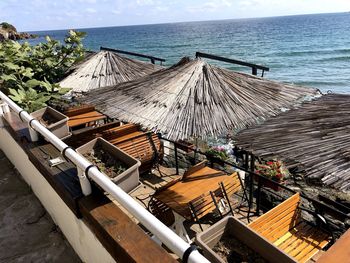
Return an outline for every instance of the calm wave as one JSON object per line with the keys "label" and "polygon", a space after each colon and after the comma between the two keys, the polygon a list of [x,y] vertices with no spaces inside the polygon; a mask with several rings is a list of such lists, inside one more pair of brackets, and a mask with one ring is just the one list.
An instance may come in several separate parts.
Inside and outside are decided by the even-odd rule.
{"label": "calm wave", "polygon": [[[98,50],[100,46],[104,46],[154,55],[167,59],[166,65],[171,65],[184,56],[194,56],[196,51],[201,51],[243,60],[270,67],[270,72],[265,73],[265,77],[291,83],[312,86],[325,91],[330,90],[334,92],[345,92],[350,93],[350,13],[341,13],[337,14],[328,14],[249,19],[197,22],[134,26],[82,29],[88,34],[84,42],[85,46],[92,50]],[[37,32],[41,37],[30,42],[35,43],[43,41],[46,34],[62,40],[67,30],[45,31]],[[243,68],[228,64],[213,63],[235,70],[249,71],[249,69]]]}

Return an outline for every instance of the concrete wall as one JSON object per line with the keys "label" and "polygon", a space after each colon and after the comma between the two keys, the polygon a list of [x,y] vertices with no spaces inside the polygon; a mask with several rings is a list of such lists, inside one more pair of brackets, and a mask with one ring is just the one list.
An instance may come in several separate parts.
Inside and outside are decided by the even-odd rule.
{"label": "concrete wall", "polygon": [[84,222],[76,217],[51,186],[46,180],[44,176],[37,170],[29,160],[27,155],[7,131],[0,126],[0,148],[20,173],[24,179],[31,187],[33,191],[52,218],[55,223],[57,224],[65,236],[82,261],[87,262],[115,262],[115,261]]}

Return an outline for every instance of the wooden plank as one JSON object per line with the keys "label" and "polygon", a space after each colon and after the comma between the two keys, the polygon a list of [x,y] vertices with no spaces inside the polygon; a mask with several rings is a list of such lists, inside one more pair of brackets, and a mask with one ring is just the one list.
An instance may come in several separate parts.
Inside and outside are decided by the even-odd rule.
{"label": "wooden plank", "polygon": [[91,112],[85,113],[79,115],[75,115],[75,116],[69,118],[68,122],[68,126],[70,127],[74,127],[92,122],[93,122],[106,119],[107,117],[104,115],[96,111]]}
{"label": "wooden plank", "polygon": [[350,258],[350,230],[346,230],[348,231],[339,238],[330,248],[327,252],[322,255],[317,261],[317,263],[335,263],[348,262]]}
{"label": "wooden plank", "polygon": [[163,248],[158,245],[137,225],[119,208],[102,194],[95,194],[82,198],[79,202],[84,221],[88,223],[96,235],[102,242],[104,246],[107,250],[117,262],[149,262],[153,263],[172,262],[177,262]]}
{"label": "wooden plank", "polygon": [[83,196],[77,174],[77,170],[73,164],[67,162],[54,167],[50,167],[48,163],[49,159],[55,158],[61,156],[60,152],[56,148],[50,144],[46,144],[42,145],[39,145],[28,150],[28,155],[29,159],[34,165],[41,173],[45,177],[48,182],[59,195],[66,204],[79,219],[81,216],[78,205],[78,200]]}

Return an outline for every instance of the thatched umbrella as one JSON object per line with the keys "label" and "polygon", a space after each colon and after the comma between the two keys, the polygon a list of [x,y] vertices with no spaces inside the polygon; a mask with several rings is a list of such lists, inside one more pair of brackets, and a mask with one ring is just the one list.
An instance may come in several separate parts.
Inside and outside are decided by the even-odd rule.
{"label": "thatched umbrella", "polygon": [[282,110],[290,107],[307,96],[312,96],[317,93],[314,89],[283,84],[246,74],[231,71],[211,65],[200,59],[191,60],[184,57],[178,64],[134,81],[102,89],[87,95],[83,101],[93,104],[110,117],[141,124],[146,127],[163,133],[172,139],[184,139],[188,138],[225,135],[235,129],[242,129],[263,119],[277,114]]}
{"label": "thatched umbrella", "polygon": [[333,187],[350,193],[350,95],[340,94],[327,94],[316,100],[310,102],[306,102],[296,109],[291,110],[268,120],[263,124],[254,126],[241,132],[234,138],[237,144],[245,149],[250,151],[259,156],[268,159],[277,158],[284,161],[289,168],[296,167],[304,171],[307,178],[312,181],[316,180]]}
{"label": "thatched umbrella", "polygon": [[110,51],[101,51],[92,55],[91,54],[81,63],[80,63],[73,68],[73,72],[60,82],[60,86],[65,87],[72,88],[73,92],[85,92],[104,87],[109,86],[128,81],[134,80],[161,69],[163,68],[157,65],[125,57]]}

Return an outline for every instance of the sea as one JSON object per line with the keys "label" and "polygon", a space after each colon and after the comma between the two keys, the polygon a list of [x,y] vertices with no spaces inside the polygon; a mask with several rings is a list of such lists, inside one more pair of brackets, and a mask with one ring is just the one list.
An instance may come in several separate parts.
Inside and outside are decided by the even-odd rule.
{"label": "sea", "polygon": [[[143,25],[76,29],[88,33],[83,42],[85,47],[90,50],[98,51],[101,46],[146,54],[166,59],[165,66],[171,66],[185,56],[194,58],[197,51],[240,60],[269,67],[270,71],[265,73],[264,77],[282,82],[290,83],[318,88],[323,92],[350,93],[350,12],[344,13],[304,15],[261,18],[221,20],[215,21],[189,22]],[[44,41],[46,35],[62,41],[68,30],[32,32],[40,37],[29,41],[33,44]],[[215,64],[231,70],[250,72],[249,68],[212,60],[208,60],[209,63]]]}

